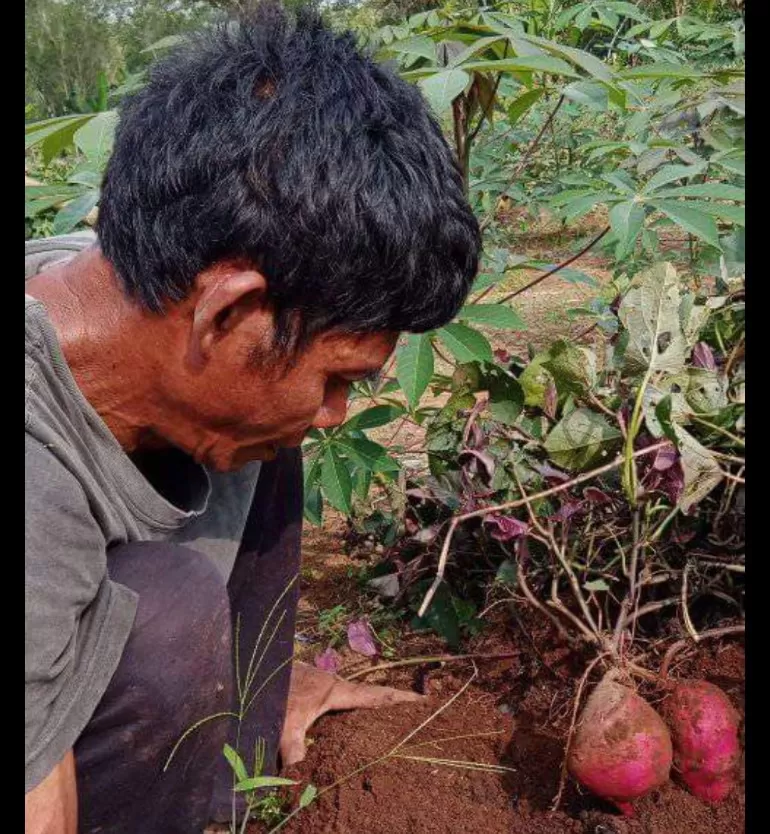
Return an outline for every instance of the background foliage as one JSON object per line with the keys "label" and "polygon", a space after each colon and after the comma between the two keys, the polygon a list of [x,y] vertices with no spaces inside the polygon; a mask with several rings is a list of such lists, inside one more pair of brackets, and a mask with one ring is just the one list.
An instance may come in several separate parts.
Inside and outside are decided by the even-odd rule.
{"label": "background foliage", "polygon": [[[570,637],[618,655],[631,652],[639,635],[653,636],[663,627],[659,612],[675,612],[690,635],[726,616],[742,617],[744,454],[744,26],[741,3],[523,0],[498,3],[367,0],[321,4],[334,25],[353,27],[367,47],[421,89],[457,152],[469,198],[484,229],[486,255],[471,296],[455,321],[431,333],[405,336],[378,384],[358,385],[348,422],[336,429],[312,432],[305,446],[306,517],[319,524],[328,505],[350,517],[352,534],[378,541],[384,554],[370,573],[397,578],[392,608],[441,633],[451,645],[484,626],[480,614],[498,601],[536,606]],[[116,120],[115,103],[139,83],[149,62],[186,30],[248,7],[248,1],[27,0],[26,129],[26,236],[67,232],[93,220]],[[569,314],[586,325],[582,338],[515,355],[505,345],[525,328],[515,300],[545,280],[581,282],[594,288],[594,299]],[[516,229],[546,219],[558,222],[574,254],[562,264],[543,264],[517,248]],[[610,259],[612,279],[599,283],[579,262],[588,250]],[[430,607],[415,616],[439,562],[445,570]],[[534,267],[541,274],[522,287],[518,276]],[[578,223],[589,215],[600,220],[587,235]],[[409,426],[419,449],[398,439]]]}

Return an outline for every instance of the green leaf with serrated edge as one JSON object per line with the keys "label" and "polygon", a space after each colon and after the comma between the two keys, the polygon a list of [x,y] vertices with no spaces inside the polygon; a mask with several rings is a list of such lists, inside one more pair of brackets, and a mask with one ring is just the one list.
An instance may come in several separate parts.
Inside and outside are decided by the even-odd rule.
{"label": "green leaf with serrated edge", "polygon": [[397,350],[396,371],[396,377],[411,407],[415,408],[429,383],[434,371],[434,356],[429,334],[410,334]]}
{"label": "green leaf with serrated edge", "polygon": [[644,224],[645,212],[643,205],[632,200],[614,205],[609,213],[610,225],[617,238],[618,244],[616,256],[621,259],[632,250],[642,228]]}
{"label": "green leaf with serrated edge", "polygon": [[299,784],[296,781],[282,777],[268,776],[254,776],[246,779],[236,784],[232,789],[237,792],[247,792],[259,789],[289,786]]}
{"label": "green leaf with serrated edge", "polygon": [[344,429],[354,429],[365,430],[380,427],[389,423],[405,414],[405,410],[403,406],[392,404],[382,404],[367,409],[351,417],[342,427]]}
{"label": "green leaf with serrated edge", "polygon": [[492,361],[492,350],[488,341],[480,332],[461,324],[452,323],[438,330],[437,335],[443,344],[459,362],[486,361]]}
{"label": "green leaf with serrated edge", "polygon": [[609,462],[610,456],[619,449],[622,441],[622,435],[619,429],[610,425],[604,416],[585,408],[578,408],[571,412],[558,423],[549,434],[544,443],[545,448],[556,465],[572,471],[580,471],[585,470],[598,463]]}
{"label": "green leaf with serrated edge", "polygon": [[472,322],[496,328],[512,330],[526,330],[526,325],[514,310],[502,304],[468,304],[461,309],[457,316],[460,321]]}
{"label": "green leaf with serrated edge", "polygon": [[419,81],[418,85],[430,105],[437,114],[441,114],[450,107],[455,98],[461,94],[470,83],[471,77],[468,73],[460,69],[449,69],[434,74]]}
{"label": "green leaf with serrated edge", "polygon": [[238,781],[241,782],[249,778],[246,768],[238,752],[228,744],[225,744],[223,751],[224,755],[234,772]]}
{"label": "green leaf with serrated edge", "polygon": [[308,784],[303,791],[299,799],[299,808],[303,809],[313,802],[318,792],[316,786],[312,784]]}
{"label": "green leaf with serrated edge", "polygon": [[678,278],[674,267],[668,263],[662,263],[644,271],[638,275],[625,295],[618,310],[618,315],[628,334],[628,343],[625,353],[625,366],[630,373],[643,374],[649,367],[654,371],[678,372],[683,367],[686,356],[686,346],[679,317],[680,294]]}
{"label": "green leaf with serrated edge", "polygon": [[321,484],[325,498],[335,508],[350,515],[351,507],[352,484],[348,466],[340,457],[332,446],[328,446],[324,454],[321,472]]}
{"label": "green leaf with serrated edge", "polygon": [[676,224],[688,232],[700,238],[710,245],[721,250],[717,228],[714,219],[709,215],[691,208],[682,201],[656,200],[650,200],[651,205],[663,213]]}

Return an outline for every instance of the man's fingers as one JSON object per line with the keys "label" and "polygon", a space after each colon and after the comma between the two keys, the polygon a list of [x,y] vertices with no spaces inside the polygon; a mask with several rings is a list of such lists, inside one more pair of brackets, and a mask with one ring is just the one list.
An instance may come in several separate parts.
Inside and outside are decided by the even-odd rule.
{"label": "man's fingers", "polygon": [[402,703],[423,701],[426,697],[416,693],[387,687],[353,683],[340,680],[336,682],[326,699],[325,709],[329,710],[367,708],[375,708]]}
{"label": "man's fingers", "polygon": [[279,748],[281,757],[282,767],[285,768],[304,760],[306,752],[305,743],[305,733],[303,729],[298,726],[292,727],[285,727],[281,737]]}

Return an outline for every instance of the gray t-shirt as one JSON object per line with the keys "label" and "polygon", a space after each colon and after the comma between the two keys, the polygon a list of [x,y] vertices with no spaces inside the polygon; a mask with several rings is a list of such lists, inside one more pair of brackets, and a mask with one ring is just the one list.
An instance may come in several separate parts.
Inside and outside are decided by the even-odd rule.
{"label": "gray t-shirt", "polygon": [[[184,544],[210,556],[226,578],[233,566],[261,465],[253,462],[235,473],[211,473],[180,452],[167,453],[159,479],[150,483],[125,452],[80,391],[66,363],[54,329],[41,302],[25,296],[25,627],[25,791],[39,784],[74,743],[88,723],[119,662],[135,616],[136,593],[110,580],[106,571],[106,550],[125,542],[164,540]],[[26,243],[26,278],[90,246],[95,237],[89,233]]]}

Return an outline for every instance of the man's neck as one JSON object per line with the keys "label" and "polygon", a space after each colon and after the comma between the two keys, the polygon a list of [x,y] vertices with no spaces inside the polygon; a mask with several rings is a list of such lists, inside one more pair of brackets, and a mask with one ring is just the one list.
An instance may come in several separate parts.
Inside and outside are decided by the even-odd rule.
{"label": "man's neck", "polygon": [[152,344],[162,351],[159,341],[160,333],[152,314],[144,311],[127,299],[112,268],[96,247],[91,247],[64,264],[53,267],[26,281],[25,292],[43,302],[71,372],[83,395],[100,416],[126,452],[130,453],[153,445],[152,416],[155,398],[153,387],[157,378],[154,354],[146,348]]}

